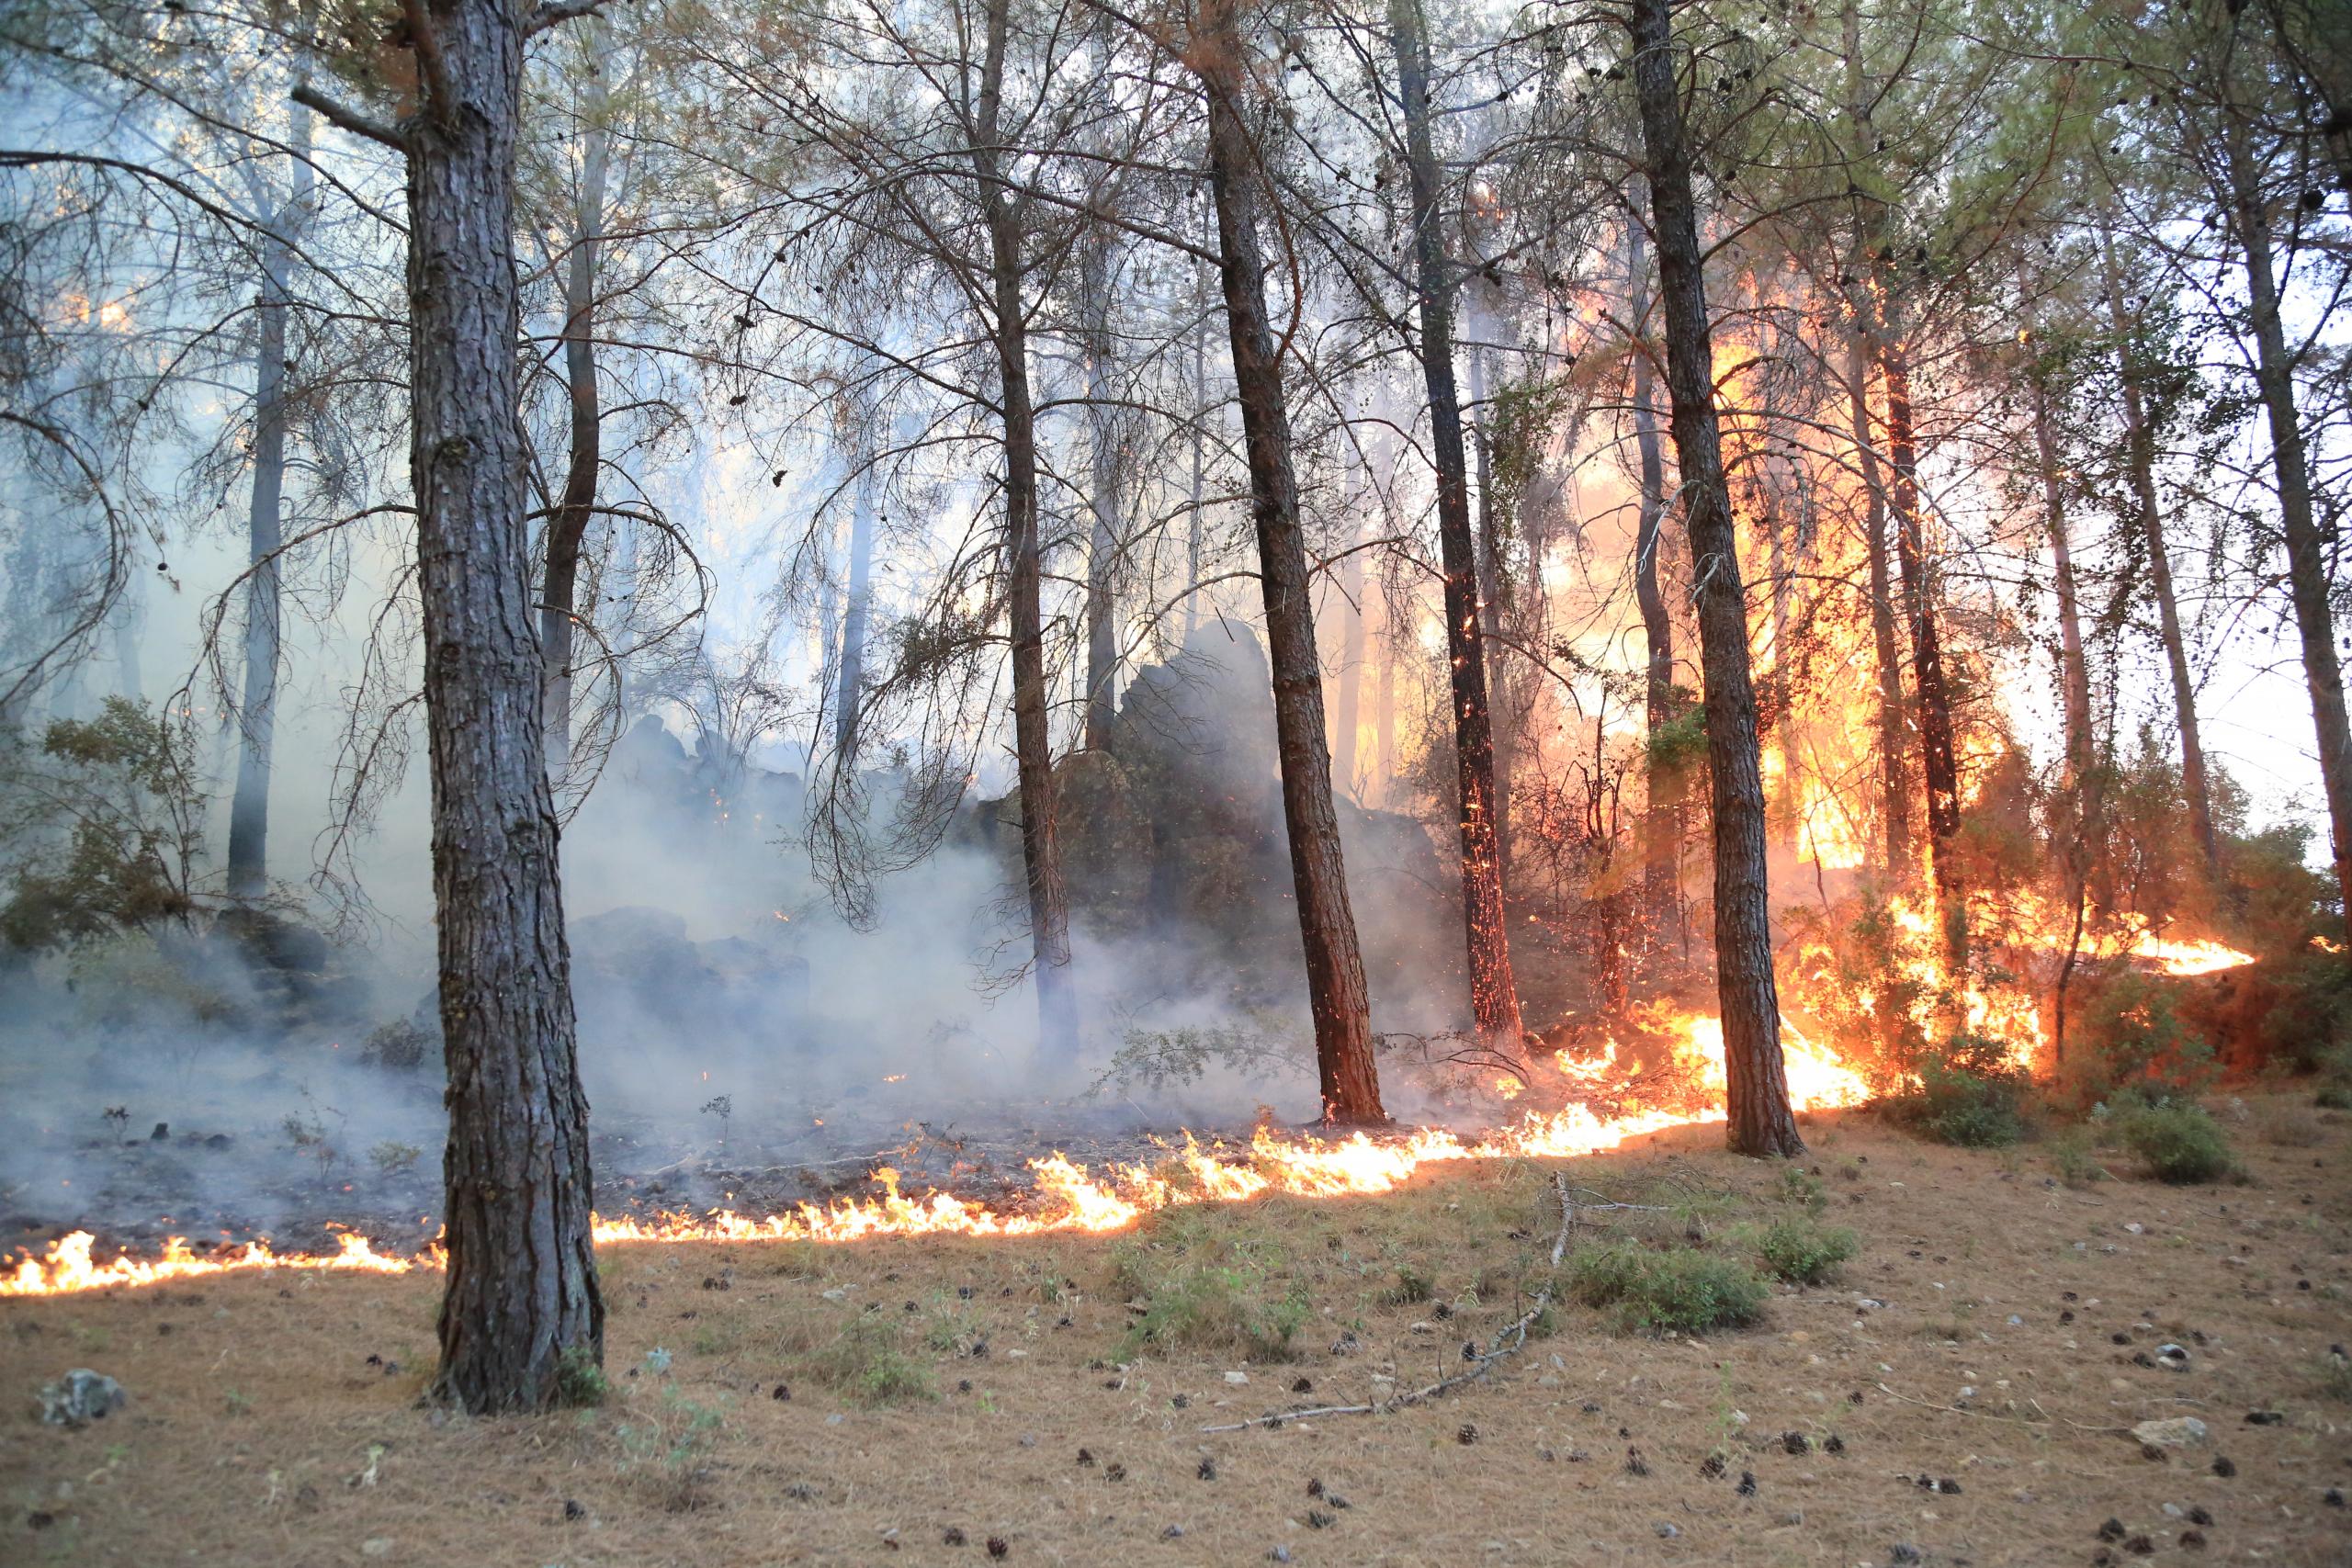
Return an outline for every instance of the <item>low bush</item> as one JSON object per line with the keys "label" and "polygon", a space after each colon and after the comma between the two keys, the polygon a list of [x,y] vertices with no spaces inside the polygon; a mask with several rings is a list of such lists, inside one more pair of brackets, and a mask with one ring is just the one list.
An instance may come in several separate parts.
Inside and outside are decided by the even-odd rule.
{"label": "low bush", "polygon": [[2194,1104],[2169,1101],[2143,1104],[2122,1111],[2116,1129],[2123,1143],[2160,1181],[2184,1185],[2213,1181],[2229,1173],[2235,1166],[2225,1132],[2210,1113]]}
{"label": "low bush", "polygon": [[813,1359],[812,1369],[822,1380],[865,1404],[879,1406],[917,1399],[931,1400],[936,1393],[931,1369],[904,1349],[905,1330],[895,1316],[879,1313],[865,1313],[857,1317]]}
{"label": "low bush", "polygon": [[2015,1064],[2005,1043],[1986,1035],[1962,1032],[1921,1054],[1917,1064],[1917,1086],[1890,1102],[1897,1117],[1928,1138],[1965,1147],[2001,1147],[2018,1143],[2025,1130],[2023,1109],[2031,1085],[2027,1074]]}
{"label": "low bush", "polygon": [[2071,1028],[2058,1083],[2058,1098],[2080,1111],[2135,1096],[2153,1098],[2199,1092],[2212,1084],[2218,1073],[2209,1043],[2177,1011],[2178,980],[2126,969],[2109,974],[2090,994],[2076,1028]]}
{"label": "low bush", "polygon": [[1583,1304],[1613,1310],[1627,1329],[1659,1334],[1689,1334],[1749,1325],[1760,1317],[1768,1294],[1766,1284],[1751,1267],[1728,1258],[1686,1247],[1654,1251],[1625,1241],[1580,1247],[1568,1259],[1568,1292]]}
{"label": "low bush", "polygon": [[1252,1359],[1286,1359],[1291,1339],[1308,1319],[1312,1308],[1304,1288],[1278,1280],[1271,1263],[1278,1256],[1269,1239],[1236,1233],[1200,1215],[1180,1212],[1168,1214],[1114,1253],[1114,1287],[1144,1307],[1122,1341],[1121,1356],[1131,1358],[1148,1348],[1235,1348]]}
{"label": "low bush", "polygon": [[1758,1238],[1758,1247],[1770,1272],[1785,1282],[1816,1285],[1835,1276],[1841,1266],[1859,1252],[1859,1237],[1850,1228],[1825,1226],[1812,1218],[1783,1219],[1767,1227]]}

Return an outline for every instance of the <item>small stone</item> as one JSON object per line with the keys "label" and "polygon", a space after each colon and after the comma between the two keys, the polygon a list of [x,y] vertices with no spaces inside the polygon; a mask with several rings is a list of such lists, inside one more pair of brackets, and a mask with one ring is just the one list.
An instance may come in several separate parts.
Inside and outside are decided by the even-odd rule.
{"label": "small stone", "polygon": [[1164,1528],[1160,1533],[1161,1539],[1172,1540],[1182,1539],[1185,1532],[1181,1525],[1171,1523]]}
{"label": "small stone", "polygon": [[378,1537],[364,1540],[361,1548],[364,1556],[379,1559],[389,1556],[393,1550],[394,1542],[388,1538]]}
{"label": "small stone", "polygon": [[1889,1562],[1894,1564],[1917,1564],[1923,1560],[1920,1549],[1911,1543],[1897,1542],[1889,1549]]}
{"label": "small stone", "polygon": [[1278,1545],[1267,1551],[1266,1557],[1267,1561],[1277,1563],[1288,1563],[1292,1562],[1292,1556],[1286,1546]]}
{"label": "small stone", "polygon": [[41,1420],[47,1425],[78,1427],[104,1418],[125,1406],[129,1396],[115,1379],[85,1368],[70,1370],[62,1379],[40,1389]]}
{"label": "small stone", "polygon": [[1675,1525],[1668,1521],[1661,1520],[1653,1522],[1653,1531],[1661,1540],[1672,1540],[1678,1538],[1680,1532]]}
{"label": "small stone", "polygon": [[1250,1377],[1245,1371],[1228,1371],[1223,1374],[1225,1383],[1233,1386],[1245,1386],[1250,1382]]}
{"label": "small stone", "polygon": [[2157,1348],[2155,1356],[2158,1362],[2169,1370],[2185,1372],[2189,1370],[2190,1354],[2185,1348],[2176,1343],[2166,1343]]}

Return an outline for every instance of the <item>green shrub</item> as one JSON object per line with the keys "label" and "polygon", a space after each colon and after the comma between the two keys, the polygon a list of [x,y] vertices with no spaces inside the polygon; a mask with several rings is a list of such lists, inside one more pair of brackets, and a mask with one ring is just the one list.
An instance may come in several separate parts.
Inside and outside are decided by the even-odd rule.
{"label": "green shrub", "polygon": [[1781,1220],[1767,1227],[1757,1242],[1768,1269],[1781,1280],[1808,1285],[1820,1284],[1836,1274],[1841,1265],[1859,1252],[1859,1237],[1850,1228],[1825,1226],[1812,1218]]}
{"label": "green shrub", "polygon": [[2015,1144],[2024,1134],[2023,1107],[2030,1087],[2029,1077],[2012,1061],[2007,1044],[1990,1036],[1963,1032],[1922,1053],[1917,1063],[1917,1086],[1890,1101],[1896,1115],[1923,1134],[1940,1142],[1969,1147],[1999,1147]]}
{"label": "green shrub", "polygon": [[2076,1028],[2071,1028],[2059,1083],[2061,1097],[2080,1111],[2134,1094],[2155,1096],[2197,1092],[2211,1085],[2217,1071],[2210,1045],[2177,1012],[2178,980],[2124,969],[2112,972],[2092,990]]}
{"label": "green shrub", "polygon": [[1580,1247],[1568,1261],[1568,1291],[1574,1298],[1589,1305],[1613,1309],[1627,1329],[1660,1334],[1690,1334],[1751,1324],[1760,1316],[1769,1292],[1754,1269],[1733,1259],[1686,1247],[1653,1252],[1627,1242]]}
{"label": "green shrub", "polygon": [[2203,1108],[2181,1102],[2147,1103],[2123,1111],[2117,1125],[2123,1143],[2161,1180],[2174,1184],[2192,1184],[2216,1180],[2234,1168],[2227,1137],[2220,1124]]}
{"label": "green shrub", "polygon": [[1309,1317],[1310,1303],[1303,1289],[1276,1293],[1263,1268],[1249,1261],[1231,1265],[1193,1260],[1162,1274],[1148,1293],[1145,1311],[1127,1331],[1121,1354],[1131,1358],[1148,1346],[1166,1348],[1181,1345],[1237,1348],[1250,1359],[1272,1360],[1288,1357],[1290,1341]]}
{"label": "green shrub", "polygon": [[560,1355],[557,1371],[557,1392],[559,1404],[571,1407],[593,1407],[604,1404],[610,1394],[610,1382],[594,1349],[588,1346],[576,1344],[565,1348]]}
{"label": "green shrub", "polygon": [[2352,1047],[2338,1045],[2320,1055],[2315,1063],[2319,1079],[2313,1096],[2315,1105],[2326,1109],[2352,1109]]}
{"label": "green shrub", "polygon": [[879,1406],[914,1399],[927,1400],[936,1396],[931,1368],[905,1352],[903,1329],[895,1315],[868,1312],[856,1318],[812,1362],[813,1370],[822,1380],[865,1404]]}
{"label": "green shrub", "polygon": [[2052,1167],[2061,1180],[2069,1187],[2083,1187],[2112,1177],[2095,1158],[2096,1144],[2088,1130],[2079,1127],[2070,1127],[2050,1137],[2047,1149]]}

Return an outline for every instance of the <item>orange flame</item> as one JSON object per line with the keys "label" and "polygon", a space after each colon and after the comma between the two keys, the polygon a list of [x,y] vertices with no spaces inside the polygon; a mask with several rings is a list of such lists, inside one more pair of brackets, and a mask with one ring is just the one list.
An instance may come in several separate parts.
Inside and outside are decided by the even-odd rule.
{"label": "orange flame", "polygon": [[[1025,1201],[999,1208],[939,1190],[918,1198],[901,1193],[899,1172],[886,1166],[873,1173],[882,1194],[752,1217],[724,1209],[704,1214],[595,1217],[596,1244],[785,1241],[850,1242],[880,1236],[954,1235],[996,1237],[1116,1231],[1156,1211],[1183,1203],[1237,1201],[1273,1193],[1312,1198],[1385,1195],[1408,1182],[1426,1165],[1504,1157],[1562,1158],[1595,1154],[1666,1128],[1723,1121],[1724,1047],[1720,1021],[1694,1014],[1681,1019],[1676,1065],[1686,1070],[1702,1102],[1685,1111],[1635,1108],[1606,1118],[1583,1102],[1551,1112],[1530,1111],[1515,1124],[1479,1136],[1423,1128],[1398,1141],[1376,1141],[1361,1132],[1338,1141],[1260,1131],[1245,1147],[1186,1139],[1160,1163],[1114,1165],[1100,1178],[1057,1153],[1031,1162],[1033,1188]],[[443,1264],[437,1244],[411,1258],[379,1254],[362,1235],[344,1235],[336,1254],[278,1253],[259,1241],[211,1257],[198,1257],[182,1238],[170,1239],[157,1258],[93,1260],[93,1236],[79,1231],[52,1245],[45,1256],[22,1255],[0,1280],[0,1296],[43,1296],[252,1269],[330,1269],[396,1274]],[[1783,1026],[1792,1100],[1800,1111],[1855,1105],[1869,1097],[1862,1080],[1792,1026]],[[1564,1074],[1597,1084],[1617,1059],[1613,1043],[1596,1062],[1561,1064]]]}

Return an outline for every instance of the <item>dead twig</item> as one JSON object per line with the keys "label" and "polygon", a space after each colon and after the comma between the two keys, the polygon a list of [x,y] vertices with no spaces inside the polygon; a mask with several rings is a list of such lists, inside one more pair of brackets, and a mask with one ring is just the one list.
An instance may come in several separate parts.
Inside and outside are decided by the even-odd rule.
{"label": "dead twig", "polygon": [[1495,1335],[1472,1369],[1374,1403],[1280,1412],[1236,1423],[1202,1427],[1203,1434],[1230,1432],[1261,1427],[1276,1427],[1290,1422],[1329,1416],[1385,1414],[1430,1400],[1486,1377],[1496,1364],[1523,1348],[1531,1327],[1552,1303],[1558,1269],[1576,1220],[1577,1207],[1564,1177],[1555,1172],[1551,1182],[1562,1206],[1561,1222],[1548,1258],[1555,1278],[1548,1279],[1527,1311]]}
{"label": "dead twig", "polygon": [[[1900,1402],[1920,1407],[1966,1415],[1982,1418],[2035,1424],[2027,1416],[1996,1412],[1983,1411],[1954,1404],[1940,1404],[1901,1393],[1882,1382],[1876,1384],[1881,1392]],[[2060,1423],[2079,1431],[2103,1435],[2128,1435],[2132,1428],[2120,1426],[2082,1424],[2062,1417],[2055,1417]],[[2053,1419],[2037,1402],[2030,1398],[2027,1402],[2043,1421]]]}

